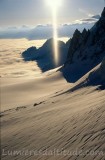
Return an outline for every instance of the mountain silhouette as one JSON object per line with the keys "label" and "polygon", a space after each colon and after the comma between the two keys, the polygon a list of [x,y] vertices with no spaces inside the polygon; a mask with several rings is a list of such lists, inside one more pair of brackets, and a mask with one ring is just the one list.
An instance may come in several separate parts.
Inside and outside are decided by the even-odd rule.
{"label": "mountain silhouette", "polygon": [[58,57],[59,57],[57,65],[55,62],[54,55],[53,39],[52,38],[48,40],[43,44],[43,46],[38,49],[35,47],[28,48],[27,50],[22,53],[22,57],[23,57],[25,61],[36,61],[38,65],[42,71],[43,72],[47,71],[48,70],[53,69],[62,65],[63,65],[66,60],[67,56],[67,51],[68,49],[65,43],[61,41],[58,41],[58,49],[59,53]]}
{"label": "mountain silhouette", "polygon": [[66,61],[64,65],[60,70],[61,71],[68,82],[75,82],[79,79],[85,74],[100,63],[101,63],[103,59],[105,56],[105,7],[98,22],[89,30],[84,29],[82,33],[78,30],[75,31],[73,36],[72,39],[69,40],[69,48]]}

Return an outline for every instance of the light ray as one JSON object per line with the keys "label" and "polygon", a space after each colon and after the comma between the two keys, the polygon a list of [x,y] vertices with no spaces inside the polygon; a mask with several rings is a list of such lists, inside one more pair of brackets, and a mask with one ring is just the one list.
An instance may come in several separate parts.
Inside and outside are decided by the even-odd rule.
{"label": "light ray", "polygon": [[53,18],[53,37],[54,51],[54,56],[55,62],[57,65],[58,61],[59,56],[57,55],[59,55],[58,48],[58,39],[57,26],[57,8],[55,8],[57,7],[53,8],[53,16],[52,14]]}
{"label": "light ray", "polygon": [[57,12],[58,8],[61,4],[61,1],[63,0],[46,0],[47,4],[51,7],[52,11],[52,15],[53,23],[52,21],[53,29],[53,38],[54,52],[54,56],[55,64],[57,65],[58,64],[59,56],[59,50],[58,43],[58,39],[57,26],[58,28],[57,21]]}

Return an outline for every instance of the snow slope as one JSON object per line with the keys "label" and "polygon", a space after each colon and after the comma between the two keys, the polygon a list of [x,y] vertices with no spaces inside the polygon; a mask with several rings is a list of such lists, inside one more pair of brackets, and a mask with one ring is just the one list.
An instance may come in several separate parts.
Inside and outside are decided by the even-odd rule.
{"label": "snow slope", "polygon": [[[2,156],[2,160],[15,160],[13,159],[22,160],[34,160],[70,160],[104,160],[105,154],[105,90],[96,90],[97,85],[93,86],[85,85],[87,86],[80,86],[73,91],[73,86],[77,85],[77,84],[67,84],[66,81],[61,78],[62,77],[59,72],[54,73],[46,76],[45,80],[36,81],[25,82],[20,82],[11,86],[7,86],[7,98],[11,98],[12,102],[14,99],[13,94],[14,94],[11,88],[15,89],[15,92],[19,92],[22,97],[24,101],[28,105],[20,105],[20,100],[16,101],[15,98],[15,107],[1,113],[1,135],[2,143],[1,141]],[[90,72],[93,72],[101,73],[103,79],[104,77],[102,73],[103,69],[104,61],[101,66],[94,69]],[[90,73],[77,82],[79,85],[83,82],[85,82]],[[21,95],[20,88],[25,91],[23,95]],[[9,90],[13,96],[8,97]],[[27,99],[31,100],[30,105],[27,100]],[[11,151],[11,155],[8,155],[8,151]],[[31,98],[32,95],[33,101]]]}

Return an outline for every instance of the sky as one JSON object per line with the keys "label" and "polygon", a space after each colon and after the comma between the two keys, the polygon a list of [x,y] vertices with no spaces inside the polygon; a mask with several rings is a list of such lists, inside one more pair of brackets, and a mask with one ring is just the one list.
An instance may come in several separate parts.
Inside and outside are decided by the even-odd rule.
{"label": "sky", "polygon": [[[29,38],[27,39],[32,39],[30,37],[31,34],[35,32],[35,31],[40,34],[40,31],[43,33],[44,30],[41,30],[41,28],[41,27],[47,31],[50,30],[50,35],[47,36],[50,37],[52,29],[51,28],[52,18],[52,14],[50,6],[48,6],[47,1],[51,1],[49,0],[0,0],[0,38],[3,38],[3,34],[5,39],[6,34],[7,34],[7,38],[10,37],[14,37],[14,39],[16,35],[16,31],[22,34],[24,36]],[[85,27],[89,28],[97,21],[95,20],[91,20],[91,16],[101,14],[102,11],[104,6],[104,0],[61,0],[62,2],[59,8],[57,15],[57,19],[59,26],[60,24],[59,32],[61,32],[62,30],[61,29],[63,25],[63,30],[65,32],[69,31],[64,28],[68,29],[67,28],[68,24],[72,28],[78,28],[77,25],[80,27],[80,22],[82,26],[83,23],[82,29],[83,28],[85,23],[87,26]],[[41,38],[41,35],[36,35],[38,36],[37,40]],[[30,35],[27,35],[28,34],[29,34],[30,29],[31,31]],[[87,19],[84,24],[84,19]],[[76,26],[71,26],[75,23]],[[65,37],[67,33],[66,32],[65,35],[64,35]],[[13,34],[15,31],[15,35]],[[91,24],[89,27],[90,22]],[[89,20],[90,17],[90,21]]]}
{"label": "sky", "polygon": [[[46,24],[51,23],[51,10],[49,6],[47,4],[46,0],[0,0],[0,26],[6,26],[29,25]],[[93,15],[101,13],[104,5],[104,0],[66,0],[62,0],[62,3],[59,9],[58,15],[59,23],[69,23],[77,19],[85,18],[89,15]]]}

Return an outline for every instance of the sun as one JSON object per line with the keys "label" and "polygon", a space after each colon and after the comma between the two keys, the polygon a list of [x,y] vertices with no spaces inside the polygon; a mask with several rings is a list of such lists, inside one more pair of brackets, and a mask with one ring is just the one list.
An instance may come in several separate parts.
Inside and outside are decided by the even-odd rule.
{"label": "sun", "polygon": [[55,8],[59,8],[57,7],[61,6],[62,0],[46,0],[46,2],[48,5],[49,6],[54,9]]}

